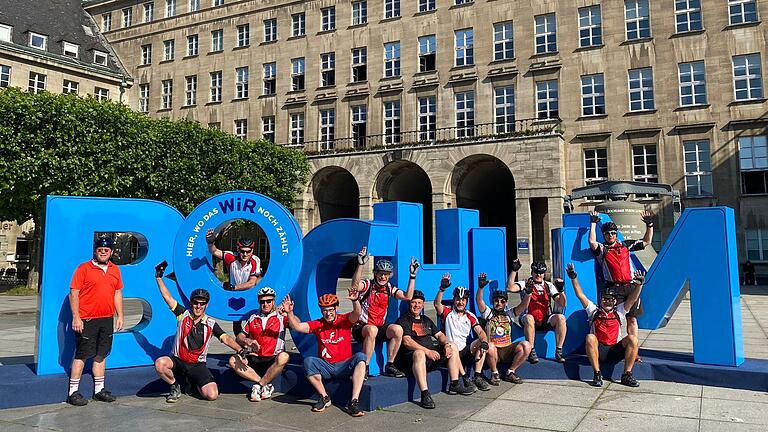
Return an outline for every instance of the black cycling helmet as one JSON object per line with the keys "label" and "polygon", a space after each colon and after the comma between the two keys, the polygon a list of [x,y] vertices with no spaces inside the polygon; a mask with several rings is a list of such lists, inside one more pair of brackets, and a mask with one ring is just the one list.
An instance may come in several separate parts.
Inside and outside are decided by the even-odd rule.
{"label": "black cycling helmet", "polygon": [[466,287],[462,286],[457,286],[453,291],[453,298],[456,299],[469,299],[469,291]]}
{"label": "black cycling helmet", "polygon": [[617,291],[613,288],[608,288],[602,293],[602,297],[610,297],[614,299],[615,300],[617,299],[618,295]]}
{"label": "black cycling helmet", "polygon": [[506,300],[508,300],[508,294],[506,290],[494,290],[491,294],[491,299],[502,298]]}
{"label": "black cycling helmet", "polygon": [[244,238],[239,238],[237,241],[237,248],[240,249],[245,248],[249,248],[253,249],[255,245],[255,243],[252,239],[243,237]]}
{"label": "black cycling helmet", "polygon": [[105,236],[101,236],[95,240],[94,243],[94,249],[96,249],[102,247],[106,247],[112,249],[114,249],[115,241],[110,237]]}
{"label": "black cycling helmet", "polygon": [[419,290],[414,290],[411,300],[421,299],[423,301],[425,300],[425,296],[423,292]]}
{"label": "black cycling helmet", "polygon": [[601,232],[604,234],[609,231],[618,231],[618,229],[617,225],[613,222],[608,222],[601,225]]}
{"label": "black cycling helmet", "polygon": [[210,295],[208,291],[204,289],[195,289],[191,294],[190,296],[190,300],[199,299],[204,300],[206,303],[210,301]]}
{"label": "black cycling helmet", "polygon": [[534,273],[538,274],[542,274],[546,273],[547,269],[545,262],[541,261],[534,261],[531,265],[531,271]]}

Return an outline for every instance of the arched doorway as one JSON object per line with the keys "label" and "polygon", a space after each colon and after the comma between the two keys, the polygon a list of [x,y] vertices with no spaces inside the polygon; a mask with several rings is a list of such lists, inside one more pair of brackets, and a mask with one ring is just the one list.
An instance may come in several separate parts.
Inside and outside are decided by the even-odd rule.
{"label": "arched doorway", "polygon": [[423,207],[424,263],[433,263],[433,232],[432,223],[433,219],[432,198],[432,186],[428,175],[420,166],[409,161],[398,160],[388,164],[379,173],[376,184],[376,191],[379,198],[383,201],[400,201],[420,203]]}
{"label": "arched doorway", "polygon": [[[343,218],[359,218],[360,214],[359,207],[360,194],[357,182],[353,175],[345,169],[337,166],[331,166],[319,170],[313,177],[311,185],[315,205],[314,210],[315,215],[312,219],[313,226],[332,219]],[[339,277],[352,277],[356,264],[353,258],[344,266]]]}
{"label": "arched doorway", "polygon": [[515,183],[514,178],[508,167],[496,157],[488,155],[476,155],[465,158],[457,163],[452,174],[451,186],[456,198],[456,207],[480,210],[480,226],[506,227],[507,255],[508,265],[517,255],[517,251],[515,195]]}

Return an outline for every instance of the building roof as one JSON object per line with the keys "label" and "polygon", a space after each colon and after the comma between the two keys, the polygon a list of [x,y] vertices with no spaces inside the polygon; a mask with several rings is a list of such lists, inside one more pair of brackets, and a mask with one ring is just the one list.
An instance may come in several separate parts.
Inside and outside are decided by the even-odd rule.
{"label": "building roof", "polygon": [[[37,55],[55,59],[67,64],[100,71],[113,75],[128,75],[117,59],[105,38],[100,33],[92,18],[84,11],[81,0],[14,0],[4,1],[0,13],[0,24],[12,26],[11,48],[22,49],[26,54]],[[30,46],[30,33],[36,33],[47,37],[46,50],[41,50]],[[109,54],[106,66],[94,63],[94,50]],[[64,55],[64,41],[78,46],[77,57]],[[0,47],[6,43],[0,42]]]}

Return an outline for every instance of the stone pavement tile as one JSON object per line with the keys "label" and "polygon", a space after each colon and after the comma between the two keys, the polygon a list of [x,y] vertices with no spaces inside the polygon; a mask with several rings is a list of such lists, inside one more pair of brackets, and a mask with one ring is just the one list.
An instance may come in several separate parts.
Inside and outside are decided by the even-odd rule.
{"label": "stone pavement tile", "polygon": [[[564,380],[558,379],[549,380],[547,379],[528,379],[522,384],[525,385],[531,383],[547,385],[577,387],[584,388],[584,387],[592,389],[586,381],[565,379]],[[591,381],[591,374],[589,378]]]}
{"label": "stone pavement tile", "polygon": [[546,404],[573,406],[590,408],[604,390],[604,389],[595,388],[585,384],[582,386],[564,386],[548,385],[532,383],[525,383],[517,386],[500,396],[503,399],[518,401],[528,401],[532,402],[541,401],[547,401]]}
{"label": "stone pavement tile", "polygon": [[644,348],[660,350],[678,352],[692,352],[692,341],[651,341],[647,340],[641,344],[641,348]]}
{"label": "stone pavement tile", "polygon": [[444,418],[465,419],[489,405],[489,399],[482,397],[474,397],[478,392],[471,396],[453,395],[449,395],[445,393],[433,394],[432,396],[437,408],[433,410],[426,410],[419,405],[418,401],[412,402],[407,402],[384,408],[383,411],[423,415],[429,415]]}
{"label": "stone pavement tile", "polygon": [[702,419],[699,432],[720,432],[724,431],[733,432],[765,432],[766,428],[764,425],[759,425],[736,422],[722,422]]}
{"label": "stone pavement tile", "polygon": [[700,406],[700,398],[693,397],[622,391],[606,390],[597,401],[594,406],[595,409],[670,416],[694,418],[699,418]]}
{"label": "stone pavement tile", "polygon": [[0,430],[4,432],[39,432],[44,431],[51,430],[53,429],[46,429],[34,427],[16,423],[11,423],[3,421],[0,421]]}
{"label": "stone pavement tile", "polygon": [[542,429],[536,429],[529,427],[518,427],[493,423],[489,423],[469,420],[471,421],[463,421],[460,425],[450,431],[451,432],[524,432],[534,430],[544,430]]}
{"label": "stone pavement tile", "polygon": [[[329,430],[346,432],[355,430],[378,431],[441,432],[450,430],[459,424],[461,420],[453,418],[445,418],[441,416],[434,416],[423,413],[404,414],[399,412],[377,411],[373,411],[360,418],[354,418],[347,416],[349,420],[344,423]],[[429,414],[435,414],[435,411],[430,410]]]}
{"label": "stone pavement tile", "polygon": [[496,400],[470,418],[470,420],[504,424],[514,426],[561,431],[572,431],[588,411],[586,408],[548,405],[548,410],[557,411],[557,415],[544,415],[541,408],[541,401],[533,402],[525,402],[505,400]]}
{"label": "stone pavement tile", "polygon": [[764,403],[750,402],[738,400],[734,400],[714,399],[704,398],[701,404],[701,419],[704,419],[729,422],[739,422],[764,425],[768,430],[768,404]]}
{"label": "stone pavement tile", "polygon": [[620,391],[638,393],[649,393],[667,395],[677,396],[700,397],[702,392],[702,386],[700,385],[661,381],[640,380],[640,387],[632,388],[616,382],[609,383],[607,389],[611,391]]}
{"label": "stone pavement tile", "polygon": [[31,416],[32,415],[57,411],[65,408],[68,406],[62,403],[56,403],[58,404],[36,405],[38,406],[6,409],[0,410],[0,421],[12,421]]}
{"label": "stone pavement tile", "polygon": [[690,342],[692,339],[691,335],[681,334],[666,334],[654,333],[650,335],[645,339],[646,342],[655,341],[681,341]]}
{"label": "stone pavement tile", "polygon": [[763,403],[768,403],[768,392],[755,391],[709,386],[704,387],[703,396],[705,398],[724,399],[738,401],[745,401]]}
{"label": "stone pavement tile", "polygon": [[24,425],[66,431],[80,430],[85,431],[101,431],[101,430],[134,432],[138,430],[145,432],[166,432],[200,430],[206,428],[214,428],[225,423],[222,419],[207,418],[190,415],[182,416],[167,412],[131,407],[115,404],[106,404],[93,402],[84,407],[71,407],[53,412],[36,414],[15,421]]}
{"label": "stone pavement tile", "polygon": [[646,432],[668,431],[683,432],[687,431],[694,432],[698,431],[698,418],[686,418],[644,414],[625,412],[618,412],[599,410],[595,409],[590,411],[577,427],[574,432],[587,432],[591,431],[612,432],[624,432],[628,431],[637,432]]}
{"label": "stone pavement tile", "polygon": [[[515,384],[510,383],[502,381],[499,386],[490,386],[490,390],[485,392],[478,391],[471,395],[472,398],[493,399],[497,399],[499,396],[515,386]],[[445,394],[441,392],[436,394],[433,393],[433,399],[436,395]],[[451,396],[446,394],[446,396]]]}

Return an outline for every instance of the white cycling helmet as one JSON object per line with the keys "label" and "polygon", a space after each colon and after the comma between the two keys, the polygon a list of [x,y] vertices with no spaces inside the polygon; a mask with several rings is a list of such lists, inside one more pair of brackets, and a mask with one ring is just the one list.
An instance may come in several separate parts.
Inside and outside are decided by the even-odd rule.
{"label": "white cycling helmet", "polygon": [[265,296],[276,296],[276,293],[274,289],[270,287],[262,287],[258,292],[258,296],[259,298]]}

